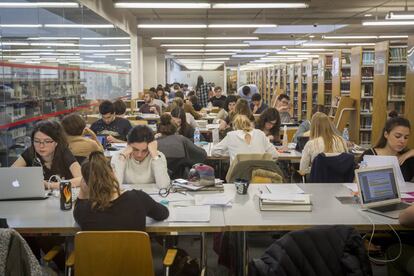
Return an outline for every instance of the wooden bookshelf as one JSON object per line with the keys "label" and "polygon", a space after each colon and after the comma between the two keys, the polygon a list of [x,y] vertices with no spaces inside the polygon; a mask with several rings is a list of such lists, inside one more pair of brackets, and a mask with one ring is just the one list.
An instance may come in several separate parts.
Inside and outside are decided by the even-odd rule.
{"label": "wooden bookshelf", "polygon": [[341,72],[342,52],[341,50],[337,50],[333,52],[332,61],[332,68],[331,72],[332,78],[331,77],[332,85],[332,92],[331,94],[332,100],[341,96]]}
{"label": "wooden bookshelf", "polygon": [[293,97],[291,97],[291,101],[293,108],[292,118],[296,121],[300,119],[301,106],[302,86],[301,88],[302,78],[302,67],[301,63],[297,63],[293,65],[294,74],[293,93]]}
{"label": "wooden bookshelf", "polygon": [[325,107],[325,113],[330,109],[332,103],[333,79],[332,72],[333,64],[332,66],[333,59],[332,55],[320,55],[318,62],[318,76],[317,99],[317,105],[321,105]]}
{"label": "wooden bookshelf", "polygon": [[[409,52],[407,63],[408,64],[407,68],[406,79],[406,91],[411,93],[406,93],[405,100],[405,117],[409,120],[412,125],[412,133],[414,126],[414,92],[414,54],[412,49],[414,49],[414,35],[408,37],[407,49],[411,49],[411,52]],[[409,140],[408,147],[412,149],[414,148],[414,134],[410,134]]]}
{"label": "wooden bookshelf", "polygon": [[290,97],[291,103],[291,105],[290,114],[293,115],[294,107],[294,98],[293,100],[294,94],[294,64],[288,64],[287,67],[286,86],[286,94]]}

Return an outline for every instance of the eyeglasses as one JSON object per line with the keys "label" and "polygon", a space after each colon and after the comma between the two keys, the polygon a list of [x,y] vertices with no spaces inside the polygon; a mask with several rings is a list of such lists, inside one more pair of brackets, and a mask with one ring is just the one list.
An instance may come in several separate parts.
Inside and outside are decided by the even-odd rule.
{"label": "eyeglasses", "polygon": [[33,143],[36,145],[41,145],[46,146],[51,144],[55,142],[52,140],[46,140],[42,141],[38,140],[34,140]]}

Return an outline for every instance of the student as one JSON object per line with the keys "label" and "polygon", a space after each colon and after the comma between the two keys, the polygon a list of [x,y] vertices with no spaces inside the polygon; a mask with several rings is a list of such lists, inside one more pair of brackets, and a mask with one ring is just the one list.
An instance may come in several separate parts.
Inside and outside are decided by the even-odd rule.
{"label": "student", "polygon": [[246,100],[250,103],[251,102],[251,98],[254,94],[258,94],[258,89],[256,85],[252,84],[248,84],[243,86],[238,89],[238,95],[242,98]]}
{"label": "student", "polygon": [[168,104],[168,97],[165,92],[163,88],[161,87],[163,86],[159,87],[158,86],[155,97],[159,100],[160,100],[166,105],[165,108]]}
{"label": "student", "polygon": [[175,107],[171,112],[172,119],[175,124],[176,124],[178,131],[179,134],[193,141],[195,129],[189,124],[187,122],[186,117],[186,113],[183,108]]}
{"label": "student", "polygon": [[82,170],[83,181],[81,191],[77,200],[76,200],[73,214],[75,220],[79,225],[82,231],[123,230],[145,231],[146,221],[147,216],[159,221],[167,218],[169,214],[168,208],[156,202],[147,194],[141,190],[133,190],[125,191],[121,190],[117,179],[107,161],[105,156],[100,152],[93,152],[90,156],[88,161],[82,165]]}
{"label": "student", "polygon": [[86,123],[79,114],[69,114],[62,119],[61,123],[64,130],[67,135],[68,146],[73,155],[77,158],[79,157],[88,158],[91,152],[98,151],[103,151],[103,148],[101,144],[98,140],[94,132],[86,127]]}
{"label": "student", "polygon": [[182,98],[177,97],[176,99],[175,97],[172,103],[169,107],[169,111],[170,111],[177,107],[182,108],[184,109],[186,116],[186,122],[192,126],[194,128],[198,127],[198,124],[195,119],[196,118],[200,119],[201,117],[201,115],[194,110],[191,106],[190,104],[185,104]]}
{"label": "student", "polygon": [[244,115],[248,117],[251,122],[251,123],[254,127],[255,121],[255,119],[251,111],[248,103],[246,99],[239,98],[237,101],[233,112],[229,112],[228,116],[226,117],[224,121],[222,120],[220,121],[220,125],[219,130],[223,130],[230,127],[231,129],[233,119],[238,115]]}
{"label": "student", "polygon": [[274,145],[270,143],[264,132],[258,129],[254,129],[251,124],[251,122],[247,116],[243,115],[236,115],[236,116],[233,122],[233,131],[228,132],[224,139],[220,142],[212,147],[212,156],[230,156],[230,162],[235,158],[237,154],[250,153],[269,153],[273,155],[271,156],[277,157],[277,153]]}
{"label": "student", "polygon": [[204,80],[202,76],[198,76],[196,88],[196,94],[199,100],[200,105],[203,107],[207,107],[209,96],[210,86],[206,83],[204,83]]}
{"label": "student", "polygon": [[192,106],[196,112],[199,112],[202,108],[200,104],[199,105],[197,96],[193,95],[192,95],[190,96],[189,96],[188,100],[189,102]]}
{"label": "student", "polygon": [[263,131],[271,143],[276,143],[280,142],[280,134],[279,134],[281,123],[280,124],[280,119],[279,112],[274,108],[269,108],[265,110],[261,114],[257,123],[256,128],[257,128]]}
{"label": "student", "polygon": [[155,183],[158,188],[165,188],[169,186],[170,182],[167,169],[167,164],[165,156],[157,150],[157,141],[154,140],[154,133],[147,125],[138,125],[133,128],[128,135],[128,146],[119,153],[117,153],[112,157],[111,162],[115,170],[118,182],[124,184],[150,184]]}
{"label": "student", "polygon": [[126,107],[127,109],[125,102],[119,99],[113,103],[114,106],[115,116],[118,117],[124,118],[126,111]]}
{"label": "student", "polygon": [[325,114],[320,112],[316,112],[313,116],[311,120],[310,139],[306,144],[302,152],[302,156],[300,162],[300,170],[303,174],[309,172],[313,160],[319,153],[325,153],[329,156],[330,155],[336,155],[348,151],[347,148],[346,141],[340,136],[335,133],[334,127],[328,116]]}
{"label": "student", "polygon": [[185,164],[190,167],[195,164],[204,162],[207,156],[206,151],[202,148],[195,145],[192,141],[192,136],[191,139],[177,133],[177,124],[173,121],[177,120],[173,118],[168,114],[163,114],[160,119],[160,121],[157,126],[159,132],[161,136],[158,140],[158,147],[159,151],[163,152],[167,159],[170,158],[177,159],[181,158],[180,163]]}
{"label": "student", "polygon": [[251,102],[250,107],[252,111],[253,114],[260,114],[269,107],[268,106],[268,105],[264,103],[263,104],[262,98],[260,94],[254,94],[251,99]]}
{"label": "student", "polygon": [[[14,163],[11,167],[29,167],[38,166],[42,167],[43,170],[45,189],[59,189],[59,184],[55,179],[51,179],[52,175],[56,175],[63,179],[70,180],[73,187],[76,187],[80,185],[81,175],[80,165],[68,148],[66,140],[62,128],[58,122],[46,121],[41,121],[36,124],[31,135],[31,139],[32,143],[30,147],[25,150]],[[49,183],[49,178],[52,181]]]}
{"label": "student", "polygon": [[228,95],[224,103],[223,109],[220,110],[217,114],[216,119],[225,120],[225,119],[228,115],[228,113],[234,111],[237,100],[238,99],[237,96],[232,95]]}
{"label": "student", "polygon": [[159,115],[161,110],[159,106],[158,105],[154,103],[154,93],[150,91],[145,91],[144,94],[144,101],[145,103],[140,107],[139,112],[142,113],[147,114],[145,113],[150,113]]}
{"label": "student", "polygon": [[414,176],[414,151],[412,148],[411,150],[407,148],[408,139],[411,131],[410,123],[407,119],[400,117],[394,117],[389,119],[388,119],[382,132],[382,134],[379,140],[374,147],[364,152],[361,158],[362,161],[364,155],[396,156],[398,158],[401,170],[405,180],[410,182]]}
{"label": "student", "polygon": [[213,107],[219,107],[220,109],[224,107],[225,102],[226,98],[226,96],[222,95],[222,89],[220,86],[216,86],[215,88],[214,86],[214,96],[209,99],[209,101]]}
{"label": "student", "polygon": [[116,117],[114,107],[112,102],[105,100],[100,104],[99,109],[102,118],[98,120],[91,125],[91,129],[95,134],[99,135],[103,135],[107,136],[106,138],[109,143],[121,143],[126,141],[126,137],[128,133],[132,127],[130,122],[127,119]]}
{"label": "student", "polygon": [[277,98],[276,103],[276,108],[278,111],[281,119],[281,123],[284,124],[289,123],[291,122],[290,107],[290,98],[288,95],[284,94],[280,94]]}

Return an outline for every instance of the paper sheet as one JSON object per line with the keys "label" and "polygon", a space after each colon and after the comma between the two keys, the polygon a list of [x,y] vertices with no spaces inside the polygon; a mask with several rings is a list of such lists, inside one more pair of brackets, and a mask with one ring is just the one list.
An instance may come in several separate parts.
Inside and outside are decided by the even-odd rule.
{"label": "paper sheet", "polygon": [[343,186],[344,186],[350,190],[355,193],[358,193],[358,187],[356,183],[344,183]]}
{"label": "paper sheet", "polygon": [[194,200],[194,197],[192,195],[179,193],[171,193],[166,197],[161,197],[161,196],[157,194],[155,195],[151,195],[151,196],[155,201],[160,202],[163,200],[167,200],[169,202],[175,202],[190,201]]}
{"label": "paper sheet", "polygon": [[268,194],[261,194],[260,197],[263,200],[279,202],[302,202],[304,203],[309,202],[310,198],[310,195],[308,194],[276,194],[270,193],[272,194],[266,193]]}
{"label": "paper sheet", "polygon": [[233,200],[233,196],[231,195],[225,194],[219,193],[221,194],[214,194],[198,195],[194,195],[195,205],[213,205],[217,206],[218,205],[223,206],[227,206],[231,205],[231,201]]}
{"label": "paper sheet", "polygon": [[281,195],[292,194],[303,194],[304,192],[300,187],[295,184],[275,184],[271,185],[267,184],[266,187],[269,192],[273,194]]}
{"label": "paper sheet", "polygon": [[190,206],[186,207],[178,206],[171,206],[169,209],[170,212],[168,220],[170,222],[206,222],[210,221],[210,206],[206,205],[202,206]]}

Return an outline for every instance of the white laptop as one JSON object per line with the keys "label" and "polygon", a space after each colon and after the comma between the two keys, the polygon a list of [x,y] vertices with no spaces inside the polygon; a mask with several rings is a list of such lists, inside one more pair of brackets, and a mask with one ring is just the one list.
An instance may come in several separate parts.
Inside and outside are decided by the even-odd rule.
{"label": "white laptop", "polygon": [[360,194],[361,206],[370,212],[396,219],[401,211],[410,206],[410,204],[401,201],[399,187],[397,183],[395,170],[394,166],[387,166],[383,167],[376,167],[360,169],[355,171]]}
{"label": "white laptop", "polygon": [[43,182],[43,172],[41,167],[21,167],[17,168],[11,167],[0,168],[0,200],[14,200],[25,199],[30,200],[39,199],[43,199],[47,198]]}

